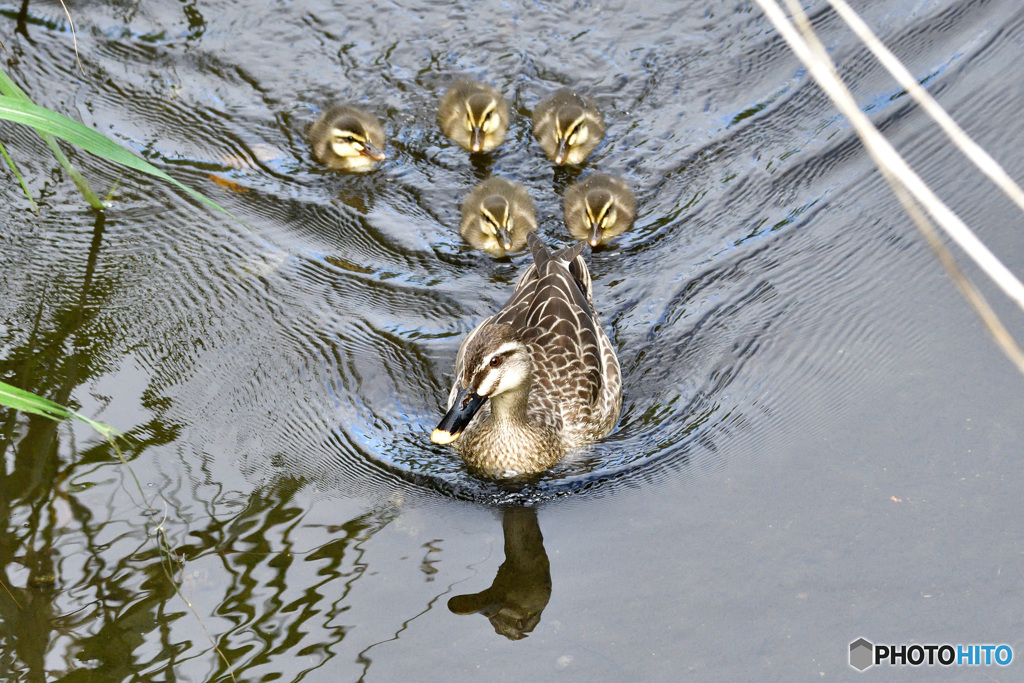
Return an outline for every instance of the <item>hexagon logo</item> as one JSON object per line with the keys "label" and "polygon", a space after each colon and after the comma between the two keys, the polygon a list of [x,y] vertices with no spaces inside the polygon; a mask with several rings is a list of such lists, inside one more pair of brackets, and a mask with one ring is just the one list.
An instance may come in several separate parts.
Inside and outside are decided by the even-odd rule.
{"label": "hexagon logo", "polygon": [[873,665],[873,644],[862,637],[850,643],[850,649],[849,662],[851,666],[859,671],[863,671]]}

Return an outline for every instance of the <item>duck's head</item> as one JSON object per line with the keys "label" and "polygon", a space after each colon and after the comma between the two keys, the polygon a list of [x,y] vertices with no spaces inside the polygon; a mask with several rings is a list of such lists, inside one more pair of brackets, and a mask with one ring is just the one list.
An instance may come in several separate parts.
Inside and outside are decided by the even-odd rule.
{"label": "duck's head", "polygon": [[504,136],[504,130],[499,110],[501,104],[493,95],[483,92],[477,92],[469,96],[465,103],[465,116],[463,124],[469,135],[469,149],[475,153],[491,148],[500,143]]}
{"label": "duck's head", "polygon": [[456,378],[457,393],[446,414],[432,433],[431,440],[439,444],[450,444],[459,438],[479,410],[488,399],[499,400],[502,395],[511,394],[528,388],[532,374],[532,362],[528,346],[509,324],[490,324],[482,327],[465,342],[461,375]]}
{"label": "duck's head", "polygon": [[622,180],[606,174],[596,173],[567,188],[563,202],[565,222],[570,233],[576,238],[588,242],[593,248],[607,242],[628,229],[633,223],[636,211],[636,199],[628,185]]}
{"label": "duck's head", "polygon": [[387,158],[385,153],[371,142],[369,133],[361,121],[356,116],[346,115],[338,118],[332,122],[328,133],[330,137],[329,148],[333,154],[353,166],[372,165]]}
{"label": "duck's head", "polygon": [[512,205],[508,198],[496,194],[487,196],[480,204],[477,219],[477,226],[481,233],[493,238],[502,249],[509,252],[513,247],[513,232],[516,228]]}
{"label": "duck's head", "polygon": [[591,247],[597,247],[606,237],[608,232],[612,231],[618,219],[618,213],[614,196],[610,191],[604,188],[593,188],[586,195],[584,199],[584,211],[587,234],[586,238]]}
{"label": "duck's head", "polygon": [[573,148],[584,144],[591,137],[584,109],[580,106],[574,105],[567,105],[559,108],[555,114],[554,124],[555,146],[554,163],[564,164]]}

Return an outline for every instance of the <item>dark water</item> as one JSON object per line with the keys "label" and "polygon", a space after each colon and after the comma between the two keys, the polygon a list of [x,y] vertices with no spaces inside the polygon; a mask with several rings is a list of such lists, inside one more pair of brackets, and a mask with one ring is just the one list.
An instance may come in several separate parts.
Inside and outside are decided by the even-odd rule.
{"label": "dark water", "polygon": [[[71,32],[58,2],[0,8],[5,69],[35,99],[107,134],[236,213],[244,226],[166,187],[79,152],[70,155],[101,194],[117,183],[109,211],[92,214],[31,131],[4,123],[0,137],[24,173],[41,212],[34,215],[8,173],[0,235],[0,379],[62,401],[125,432],[131,473],[89,429],[1,412],[0,680],[228,680],[226,658],[238,680],[549,679],[849,677],[848,642],[1009,643],[1021,655],[1023,382],[1001,356],[902,213],[855,138],[756,8],[748,4],[643,2],[95,3],[73,8],[84,75],[76,70]],[[640,200],[636,228],[589,258],[597,303],[623,364],[624,414],[616,433],[528,487],[509,490],[470,477],[450,450],[430,444],[463,334],[504,302],[527,256],[500,262],[465,249],[457,230],[460,198],[481,178],[497,174],[525,183],[537,204],[541,235],[552,245],[567,244],[560,194],[578,172],[552,169],[529,132],[528,115],[536,101],[562,85],[591,93],[606,115],[608,136],[584,167],[624,176]],[[1018,2],[899,2],[857,7],[914,73],[1017,180],[1024,178],[1024,7]],[[1020,214],[966,164],[820,2],[811,15],[859,101],[921,173],[1016,273],[1024,272]],[[313,167],[302,128],[332,101],[360,102],[386,122],[389,160],[373,175],[343,177]],[[489,159],[472,161],[435,128],[435,104],[454,74],[488,79],[507,95],[514,116],[507,142]],[[985,287],[1017,338],[1024,338],[1021,316]],[[1018,662],[984,674],[1014,680]]]}

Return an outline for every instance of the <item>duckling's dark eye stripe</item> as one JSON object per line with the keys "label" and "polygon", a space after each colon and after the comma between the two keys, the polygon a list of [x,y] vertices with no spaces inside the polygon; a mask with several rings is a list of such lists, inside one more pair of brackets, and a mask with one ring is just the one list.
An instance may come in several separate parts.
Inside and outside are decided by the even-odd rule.
{"label": "duckling's dark eye stripe", "polygon": [[478,118],[471,105],[466,104],[467,121],[472,126],[482,126],[489,114],[495,110],[496,106],[496,101],[491,100],[487,106],[480,113]]}
{"label": "duckling's dark eye stripe", "polygon": [[565,132],[561,137],[568,138],[574,134],[584,122],[584,118],[580,117],[572,122]]}
{"label": "duckling's dark eye stripe", "polygon": [[491,113],[495,110],[496,104],[494,101],[491,101],[486,108],[482,111],[478,120],[478,125],[481,125],[485,122],[489,115]]}
{"label": "duckling's dark eye stripe", "polygon": [[333,134],[337,137],[344,139],[358,142],[362,142],[364,138],[357,133],[352,131],[340,129],[335,129]]}
{"label": "duckling's dark eye stripe", "polygon": [[487,220],[497,227],[501,227],[507,224],[510,220],[511,208],[506,201],[502,207],[501,215],[496,215],[490,212],[490,210],[484,206],[481,206],[480,210]]}
{"label": "duckling's dark eye stripe", "polygon": [[496,227],[500,227],[502,225],[493,214],[491,214],[489,210],[483,207],[480,208],[481,213],[490,223]]}

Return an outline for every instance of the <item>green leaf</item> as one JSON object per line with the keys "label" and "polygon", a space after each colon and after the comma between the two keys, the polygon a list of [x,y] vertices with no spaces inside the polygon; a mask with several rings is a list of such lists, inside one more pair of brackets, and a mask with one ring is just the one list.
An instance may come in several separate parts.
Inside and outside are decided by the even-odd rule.
{"label": "green leaf", "polygon": [[38,208],[33,199],[27,185],[19,171],[16,165],[7,152],[5,147],[0,142],[0,153],[10,169],[17,179],[23,190],[33,210],[38,214]]}
{"label": "green leaf", "polygon": [[31,103],[30,99],[24,91],[0,68],[0,94],[14,98],[22,101]]}
{"label": "green leaf", "polygon": [[0,404],[23,412],[34,414],[58,421],[71,418],[77,419],[89,425],[107,439],[120,435],[116,430],[109,426],[84,417],[78,413],[50,400],[0,381]]}
{"label": "green leaf", "polygon": [[18,88],[11,80],[0,77],[3,92],[15,92],[20,94],[0,96],[0,118],[27,125],[42,133],[51,134],[100,157],[169,182],[208,206],[235,218],[231,213],[199,193],[191,189],[98,132],[60,114],[38,106],[24,99],[24,93],[19,90],[12,90],[11,86]]}
{"label": "green leaf", "polygon": [[[37,133],[41,136],[57,160],[66,171],[85,198],[93,208],[100,209],[105,208],[103,203],[93,191],[86,180],[70,162],[58,145],[52,135],[37,129]],[[4,96],[12,98],[12,100],[30,105],[34,105],[28,95],[0,68],[0,92]]]}

